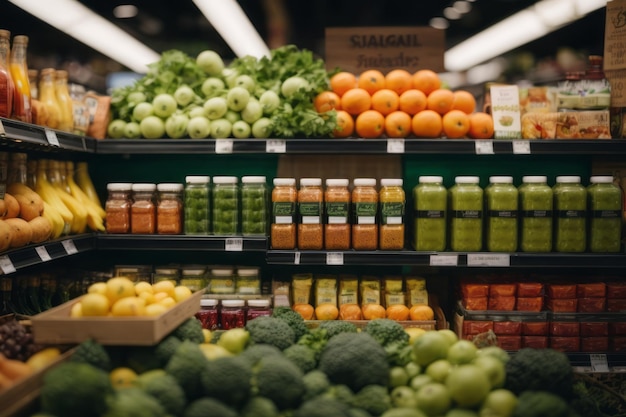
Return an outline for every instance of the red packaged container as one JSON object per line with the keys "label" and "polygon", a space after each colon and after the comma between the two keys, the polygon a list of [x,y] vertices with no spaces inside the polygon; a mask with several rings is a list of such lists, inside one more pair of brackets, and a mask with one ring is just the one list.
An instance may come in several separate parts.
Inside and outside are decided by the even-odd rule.
{"label": "red packaged container", "polygon": [[521,335],[521,322],[511,321],[493,321],[493,330],[496,335],[500,338],[500,336],[507,335]]}
{"label": "red packaged container", "polygon": [[626,299],[626,283],[622,282],[607,282],[607,298],[612,299]]}
{"label": "red packaged container", "polygon": [[581,352],[607,352],[609,349],[609,338],[605,336],[601,336],[599,337],[581,337],[580,344],[580,348]]}
{"label": "red packaged container", "polygon": [[475,335],[486,332],[493,329],[493,321],[485,321],[465,320],[463,323],[463,335]]}
{"label": "red packaged container", "polygon": [[540,297],[517,297],[516,306],[516,310],[521,311],[532,311],[537,312],[542,311],[543,307],[543,297],[539,296]]}
{"label": "red packaged container", "polygon": [[468,310],[477,311],[483,311],[488,309],[488,297],[471,297],[469,298],[464,298],[463,303],[464,307]]}
{"label": "red packaged container", "polygon": [[489,296],[489,284],[484,283],[480,283],[462,282],[461,285],[461,292],[464,299],[468,298],[485,297]]}
{"label": "red packaged container", "polygon": [[509,284],[489,284],[489,297],[507,297],[516,296],[517,284],[513,283]]}
{"label": "red packaged container", "polygon": [[578,312],[591,313],[596,313],[605,311],[606,307],[606,298],[578,298],[578,306],[577,308]]}
{"label": "red packaged container", "polygon": [[563,352],[580,352],[580,337],[550,337],[550,348]]}
{"label": "red packaged container", "polygon": [[609,343],[610,351],[615,352],[626,352],[626,336],[620,336],[618,337],[614,337],[610,339]]}
{"label": "red packaged container", "polygon": [[626,322],[609,322],[608,325],[608,334],[612,336],[626,336]]}
{"label": "red packaged container", "polygon": [[[582,338],[587,337],[593,337],[608,336],[610,327],[608,322],[580,322],[580,335]],[[626,332],[626,325],[624,329]]]}
{"label": "red packaged container", "polygon": [[498,346],[503,349],[509,351],[516,351],[521,349],[522,345],[521,336],[512,336],[508,335],[506,336],[502,336],[498,335],[497,340]]}
{"label": "red packaged container", "polygon": [[503,311],[513,311],[515,308],[516,300],[516,296],[498,296],[496,297],[489,297],[488,306],[488,310]]}
{"label": "red packaged container", "polygon": [[547,309],[554,312],[568,312],[572,313],[577,311],[578,300],[575,298],[570,299],[548,299],[546,302]]}
{"label": "red packaged container", "polygon": [[518,298],[521,297],[538,297],[543,295],[543,284],[536,282],[521,282],[517,284],[517,294]]}
{"label": "red packaged container", "polygon": [[580,336],[580,322],[561,322],[551,321],[550,324],[550,336],[572,337],[576,337]]}
{"label": "red packaged container", "polygon": [[548,336],[522,336],[522,347],[527,348],[543,349],[548,347]]}
{"label": "red packaged container", "polygon": [[521,329],[522,335],[531,336],[548,336],[548,321],[540,321],[532,322],[528,322],[522,322],[522,326]]}
{"label": "red packaged container", "polygon": [[602,298],[606,297],[607,292],[606,291],[606,284],[602,282],[597,283],[589,283],[577,284],[577,296],[580,300],[580,298],[591,298],[602,297]]}
{"label": "red packaged container", "polygon": [[547,294],[549,298],[554,299],[571,299],[576,298],[577,294],[577,288],[576,284],[547,284]]}
{"label": "red packaged container", "polygon": [[606,310],[609,312],[625,312],[626,310],[626,298],[622,299],[609,299],[611,298],[607,299]]}

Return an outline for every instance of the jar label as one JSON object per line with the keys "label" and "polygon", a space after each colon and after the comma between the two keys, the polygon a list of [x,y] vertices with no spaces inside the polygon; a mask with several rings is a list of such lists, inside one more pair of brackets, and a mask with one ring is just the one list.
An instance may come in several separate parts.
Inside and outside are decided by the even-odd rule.
{"label": "jar label", "polygon": [[525,211],[522,211],[522,216],[528,218],[543,218],[552,217],[553,213],[551,210],[529,210]]}
{"label": "jar label", "polygon": [[469,219],[478,219],[482,218],[482,211],[480,210],[453,210],[452,213],[452,218]]}
{"label": "jar label", "polygon": [[517,210],[491,210],[487,213],[489,217],[504,218],[517,218],[518,214]]}
{"label": "jar label", "polygon": [[278,224],[289,224],[293,223],[293,216],[295,213],[295,203],[289,202],[274,202],[272,206],[273,206],[273,223]]}
{"label": "jar label", "polygon": [[586,211],[584,210],[559,210],[558,209],[557,214],[559,218],[585,218],[586,216]]}
{"label": "jar label", "polygon": [[354,204],[354,212],[356,217],[365,216],[376,216],[377,210],[377,202],[359,202]]}
{"label": "jar label", "polygon": [[381,204],[381,220],[382,224],[402,224],[402,220],[404,213],[404,204],[400,202],[386,202]]}
{"label": "jar label", "polygon": [[443,210],[416,210],[414,213],[416,218],[422,218],[437,219],[444,218],[445,216],[445,211]]}
{"label": "jar label", "polygon": [[303,203],[299,203],[299,214],[304,217],[305,216],[319,216],[321,213],[321,203],[317,202],[310,203],[308,202],[301,202]]}
{"label": "jar label", "polygon": [[621,218],[622,214],[623,213],[619,210],[595,210],[591,213],[593,218]]}
{"label": "jar label", "polygon": [[343,224],[347,223],[348,211],[348,202],[327,202],[326,205],[326,212],[325,212],[327,224]]}

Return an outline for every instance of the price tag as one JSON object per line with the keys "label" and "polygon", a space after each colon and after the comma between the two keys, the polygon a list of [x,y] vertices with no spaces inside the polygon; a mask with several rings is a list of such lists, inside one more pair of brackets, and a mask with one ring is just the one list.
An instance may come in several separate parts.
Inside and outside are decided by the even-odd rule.
{"label": "price tag", "polygon": [[342,265],[344,264],[344,260],[343,253],[341,252],[328,252],[326,255],[326,264],[329,265]]}
{"label": "price tag", "polygon": [[69,239],[71,240],[66,240],[62,241],[62,244],[65,250],[68,255],[76,254],[78,251],[73,241],[74,240]]}
{"label": "price tag", "polygon": [[518,140],[512,142],[513,153],[516,154],[531,154],[531,150],[530,143],[528,140]]}
{"label": "price tag", "polygon": [[52,259],[47,250],[45,246],[39,246],[35,248],[35,249],[41,260],[44,262],[50,261]]}
{"label": "price tag", "polygon": [[387,142],[387,153],[396,153],[403,154],[405,151],[405,140],[401,138],[399,139],[388,139]]}
{"label": "price tag", "polygon": [[53,146],[60,146],[60,144],[55,131],[49,129],[45,129],[44,132],[49,144]]}
{"label": "price tag", "polygon": [[229,238],[225,240],[225,251],[242,251],[243,249],[243,239],[241,238]]}
{"label": "price tag", "polygon": [[9,274],[17,271],[13,264],[8,255],[3,255],[5,256],[0,256],[0,271],[1,269],[4,274]]}
{"label": "price tag", "polygon": [[286,142],[285,140],[275,139],[271,139],[266,141],[266,153],[285,153],[286,151]]}
{"label": "price tag", "polygon": [[298,265],[300,264],[301,254],[300,252],[295,252],[294,255],[294,265]]}
{"label": "price tag", "polygon": [[215,153],[218,154],[231,154],[233,151],[233,140],[231,139],[216,139],[215,146]]}
{"label": "price tag", "polygon": [[503,267],[510,267],[510,254],[485,253],[467,253],[467,266],[480,266]]}
{"label": "price tag", "polygon": [[0,135],[6,135],[5,129],[3,123],[2,125],[2,121],[0,121]]}
{"label": "price tag", "polygon": [[430,266],[458,266],[458,255],[430,255]]}
{"label": "price tag", "polygon": [[590,354],[590,361],[593,372],[609,372],[608,360],[606,354]]}
{"label": "price tag", "polygon": [[494,154],[493,143],[493,141],[489,140],[475,140],[475,153],[478,155]]}

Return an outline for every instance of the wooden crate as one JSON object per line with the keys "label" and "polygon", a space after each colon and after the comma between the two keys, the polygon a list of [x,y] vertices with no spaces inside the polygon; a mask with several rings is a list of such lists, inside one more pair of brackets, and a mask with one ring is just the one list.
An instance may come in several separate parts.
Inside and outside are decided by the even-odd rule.
{"label": "wooden crate", "polygon": [[[413,327],[422,328],[426,330],[434,330],[438,329],[436,320],[426,321],[413,321],[410,320],[406,321],[396,321],[401,325],[406,328]],[[344,320],[342,321],[353,323],[357,328],[362,329],[370,320]],[[315,328],[319,326],[319,324],[323,322],[323,320],[306,320],[305,322],[309,328]]]}

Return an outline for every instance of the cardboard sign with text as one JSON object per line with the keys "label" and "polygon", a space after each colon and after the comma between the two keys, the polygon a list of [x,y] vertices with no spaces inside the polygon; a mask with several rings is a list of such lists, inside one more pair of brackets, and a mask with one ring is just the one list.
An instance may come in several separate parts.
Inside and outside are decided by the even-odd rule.
{"label": "cardboard sign with text", "polygon": [[611,83],[611,104],[615,107],[626,107],[626,0],[612,0],[607,3],[606,19],[605,26],[604,59],[603,63],[605,72]]}
{"label": "cardboard sign with text", "polygon": [[327,69],[331,70],[337,68],[357,74],[369,69],[377,69],[386,74],[391,70],[401,68],[413,73],[419,69],[430,69],[436,72],[444,72],[445,31],[427,27],[342,27],[340,28],[326,28],[325,35],[325,60]]}

